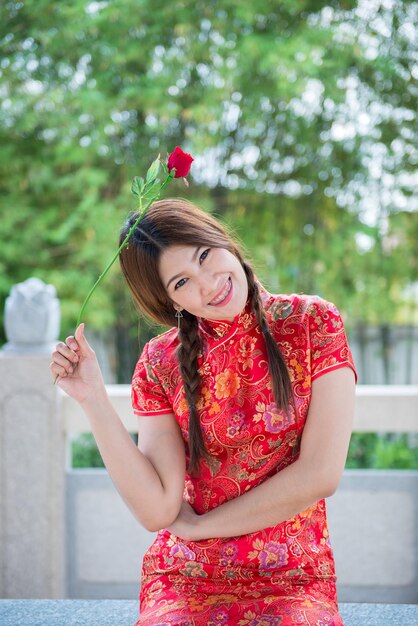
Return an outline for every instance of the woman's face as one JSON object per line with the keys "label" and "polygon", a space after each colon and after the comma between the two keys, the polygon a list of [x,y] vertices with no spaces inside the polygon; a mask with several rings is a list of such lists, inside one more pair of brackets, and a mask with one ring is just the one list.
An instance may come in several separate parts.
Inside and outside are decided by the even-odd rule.
{"label": "woman's face", "polygon": [[248,285],[246,276],[240,262],[234,255],[224,248],[213,248],[206,246],[178,245],[167,248],[161,255],[159,266],[160,276],[169,296],[175,305],[198,317],[213,320],[232,320],[243,311],[248,297]]}

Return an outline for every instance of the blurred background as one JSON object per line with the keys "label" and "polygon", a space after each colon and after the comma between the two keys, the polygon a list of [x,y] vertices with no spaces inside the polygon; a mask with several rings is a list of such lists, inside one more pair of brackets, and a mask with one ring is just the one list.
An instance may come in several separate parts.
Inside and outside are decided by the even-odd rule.
{"label": "blurred background", "polygon": [[[46,0],[2,1],[0,11],[0,310],[12,286],[33,276],[55,286],[62,306],[62,338],[72,333],[83,299],[116,249],[119,230],[136,204],[129,190],[133,176],[143,174],[158,154],[165,155],[179,145],[195,157],[187,190],[180,180],[172,183],[167,194],[186,197],[227,222],[243,242],[262,282],[271,291],[316,293],[336,304],[343,315],[362,384],[418,384],[418,226],[416,117],[418,66],[417,43],[418,3],[398,0],[366,0],[334,2],[317,0],[199,0],[170,3],[160,0],[59,1]],[[162,330],[138,317],[116,264],[87,307],[85,320],[109,383],[128,383],[144,342]],[[348,467],[418,468],[417,434],[353,434]],[[78,439],[73,459],[76,466],[101,464],[87,433]]]}

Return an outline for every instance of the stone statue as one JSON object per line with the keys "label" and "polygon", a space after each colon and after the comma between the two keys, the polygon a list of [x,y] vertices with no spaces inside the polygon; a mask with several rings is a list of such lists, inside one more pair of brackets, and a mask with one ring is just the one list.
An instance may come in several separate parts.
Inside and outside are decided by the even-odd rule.
{"label": "stone statue", "polygon": [[60,329],[60,307],[54,286],[46,284],[38,278],[31,278],[12,287],[10,294],[6,300],[5,309],[5,331],[8,342],[3,346],[2,351],[24,354],[29,353],[47,353],[53,349],[58,338]]}

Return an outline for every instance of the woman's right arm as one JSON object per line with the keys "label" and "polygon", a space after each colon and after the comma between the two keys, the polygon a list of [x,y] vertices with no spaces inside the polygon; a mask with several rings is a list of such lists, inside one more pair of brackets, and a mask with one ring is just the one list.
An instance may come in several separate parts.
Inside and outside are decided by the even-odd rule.
{"label": "woman's right arm", "polygon": [[134,515],[147,530],[154,531],[167,527],[176,519],[182,503],[185,473],[185,455],[184,446],[179,427],[172,413],[155,417],[139,417],[138,448],[134,443],[111,403],[106,390],[95,354],[84,337],[84,325],[80,325],[74,337],[67,338],[66,342],[57,346],[50,368],[54,378],[58,376],[57,383],[65,392],[79,402],[90,421],[91,428],[105,465],[118,491]]}

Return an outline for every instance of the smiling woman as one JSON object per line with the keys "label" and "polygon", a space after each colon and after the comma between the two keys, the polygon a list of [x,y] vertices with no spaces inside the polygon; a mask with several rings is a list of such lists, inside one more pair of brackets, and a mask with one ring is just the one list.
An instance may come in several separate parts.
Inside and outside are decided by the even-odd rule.
{"label": "smiling woman", "polygon": [[159,533],[143,560],[138,626],[202,626],[224,624],[246,626],[343,625],[337,604],[333,555],[329,541],[324,498],[334,492],[343,471],[350,435],[354,401],[354,366],[340,315],[334,305],[316,296],[270,294],[261,286],[235,240],[217,220],[184,200],[169,199],[154,202],[139,223],[135,213],[119,235],[122,243],[132,228],[132,236],[120,255],[121,267],[138,309],[171,329],[148,342],[138,360],[132,380],[132,405],[138,417],[138,447],[133,443],[108,399],[94,353],[85,341],[82,324],[58,351],[55,366],[66,369],[58,384],[79,401],[90,419],[93,433],[106,466],[127,505],[145,528]]}

